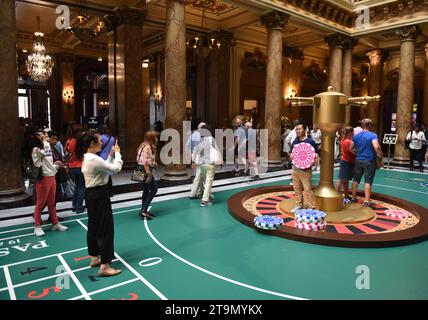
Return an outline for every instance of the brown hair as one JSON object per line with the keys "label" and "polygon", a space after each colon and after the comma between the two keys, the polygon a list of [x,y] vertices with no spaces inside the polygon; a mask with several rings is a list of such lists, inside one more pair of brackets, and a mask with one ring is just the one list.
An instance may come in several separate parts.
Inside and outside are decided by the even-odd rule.
{"label": "brown hair", "polygon": [[353,127],[349,126],[347,126],[342,129],[343,138],[347,137],[352,131],[353,134],[353,129],[354,131]]}
{"label": "brown hair", "polygon": [[157,132],[155,131],[147,131],[144,136],[144,140],[140,145],[138,148],[139,151],[145,145],[149,145],[151,148],[152,153],[155,154],[156,150],[157,134]]}

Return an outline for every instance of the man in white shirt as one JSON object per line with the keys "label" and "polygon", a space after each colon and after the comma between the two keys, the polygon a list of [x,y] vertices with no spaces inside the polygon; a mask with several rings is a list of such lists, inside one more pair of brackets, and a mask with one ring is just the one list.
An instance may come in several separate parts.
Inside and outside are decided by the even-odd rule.
{"label": "man in white shirt", "polygon": [[410,142],[409,146],[410,150],[410,170],[413,171],[414,169],[414,161],[417,160],[419,164],[419,168],[422,173],[423,171],[423,167],[422,163],[423,161],[423,146],[426,142],[425,135],[420,129],[420,125],[419,124],[415,124],[414,129],[411,133],[410,131],[406,137],[406,140]]}
{"label": "man in white shirt", "polygon": [[[190,158],[195,148],[201,141],[201,130],[204,126],[208,125],[204,122],[200,122],[198,125],[198,129],[193,131],[193,132],[189,138],[186,143],[185,149],[186,151],[189,155]],[[201,195],[202,191],[204,188],[203,183],[204,179],[201,178],[201,171],[198,165],[196,168],[194,181],[198,181],[199,182],[196,189],[196,193],[195,194],[191,193],[190,199],[197,199]]]}

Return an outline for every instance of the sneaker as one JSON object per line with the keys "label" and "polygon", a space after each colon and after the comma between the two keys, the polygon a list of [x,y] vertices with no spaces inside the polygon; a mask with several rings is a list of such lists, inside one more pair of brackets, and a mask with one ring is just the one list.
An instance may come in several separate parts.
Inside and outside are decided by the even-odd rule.
{"label": "sneaker", "polygon": [[213,203],[209,201],[202,201],[200,206],[203,207],[207,207],[212,205]]}
{"label": "sneaker", "polygon": [[297,211],[302,209],[302,207],[301,206],[297,206],[295,207],[289,212],[293,213],[297,213]]}
{"label": "sneaker", "polygon": [[255,181],[260,179],[260,176],[258,175],[256,175],[252,177],[252,180]]}
{"label": "sneaker", "polygon": [[42,228],[40,227],[35,227],[34,232],[34,234],[38,237],[44,236],[45,234]]}
{"label": "sneaker", "polygon": [[51,230],[54,231],[65,231],[69,228],[65,226],[64,226],[58,222],[58,223],[52,226]]}
{"label": "sneaker", "polygon": [[74,212],[77,214],[81,214],[85,213],[85,209],[79,209]]}
{"label": "sneaker", "polygon": [[215,197],[212,193],[209,198],[209,201],[211,201],[215,199]]}

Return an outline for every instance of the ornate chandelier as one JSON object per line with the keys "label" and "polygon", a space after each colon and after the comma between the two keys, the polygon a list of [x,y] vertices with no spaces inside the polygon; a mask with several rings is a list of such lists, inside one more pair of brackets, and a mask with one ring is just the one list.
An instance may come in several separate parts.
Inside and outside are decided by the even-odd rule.
{"label": "ornate chandelier", "polygon": [[[69,27],[68,31],[75,35],[79,40],[84,41],[89,41],[94,39],[100,34],[104,31],[105,24],[104,21],[99,20],[95,26],[93,26],[92,18],[84,11],[87,11],[83,9],[81,13],[77,13],[76,21]],[[87,6],[87,0],[80,0],[82,1],[77,1],[77,5],[82,8],[86,8]]]}
{"label": "ornate chandelier", "polygon": [[43,42],[43,38],[44,34],[40,30],[40,17],[37,17],[38,25],[38,30],[35,34],[36,39],[34,41],[31,54],[27,57],[26,66],[31,79],[37,82],[44,82],[49,79],[52,73],[52,69],[54,64],[50,55],[48,55],[45,46]]}
{"label": "ornate chandelier", "polygon": [[[210,51],[214,49],[218,49],[222,46],[219,40],[215,38],[213,34],[208,32],[204,32],[191,39],[186,42],[187,47],[195,49],[197,54],[205,58],[209,55]],[[206,30],[208,29],[207,25],[207,21],[206,17],[205,12],[206,5],[208,1],[206,0],[202,0],[202,27]]]}

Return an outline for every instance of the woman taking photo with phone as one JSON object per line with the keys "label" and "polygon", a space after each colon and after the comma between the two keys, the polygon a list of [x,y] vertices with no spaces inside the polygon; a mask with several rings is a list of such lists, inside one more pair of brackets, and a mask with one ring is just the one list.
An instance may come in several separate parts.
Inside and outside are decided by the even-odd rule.
{"label": "woman taking photo with phone", "polygon": [[101,266],[98,272],[99,276],[113,276],[121,273],[121,270],[114,269],[109,265],[114,258],[114,225],[108,185],[110,175],[120,172],[123,164],[119,146],[117,140],[113,147],[107,160],[104,160],[96,154],[101,151],[102,145],[101,139],[99,134],[91,132],[86,132],[77,140],[76,151],[76,158],[83,160],[82,168],[82,172],[84,176],[86,189],[85,199],[88,215],[88,226],[87,237],[88,251],[91,258],[90,267]]}

